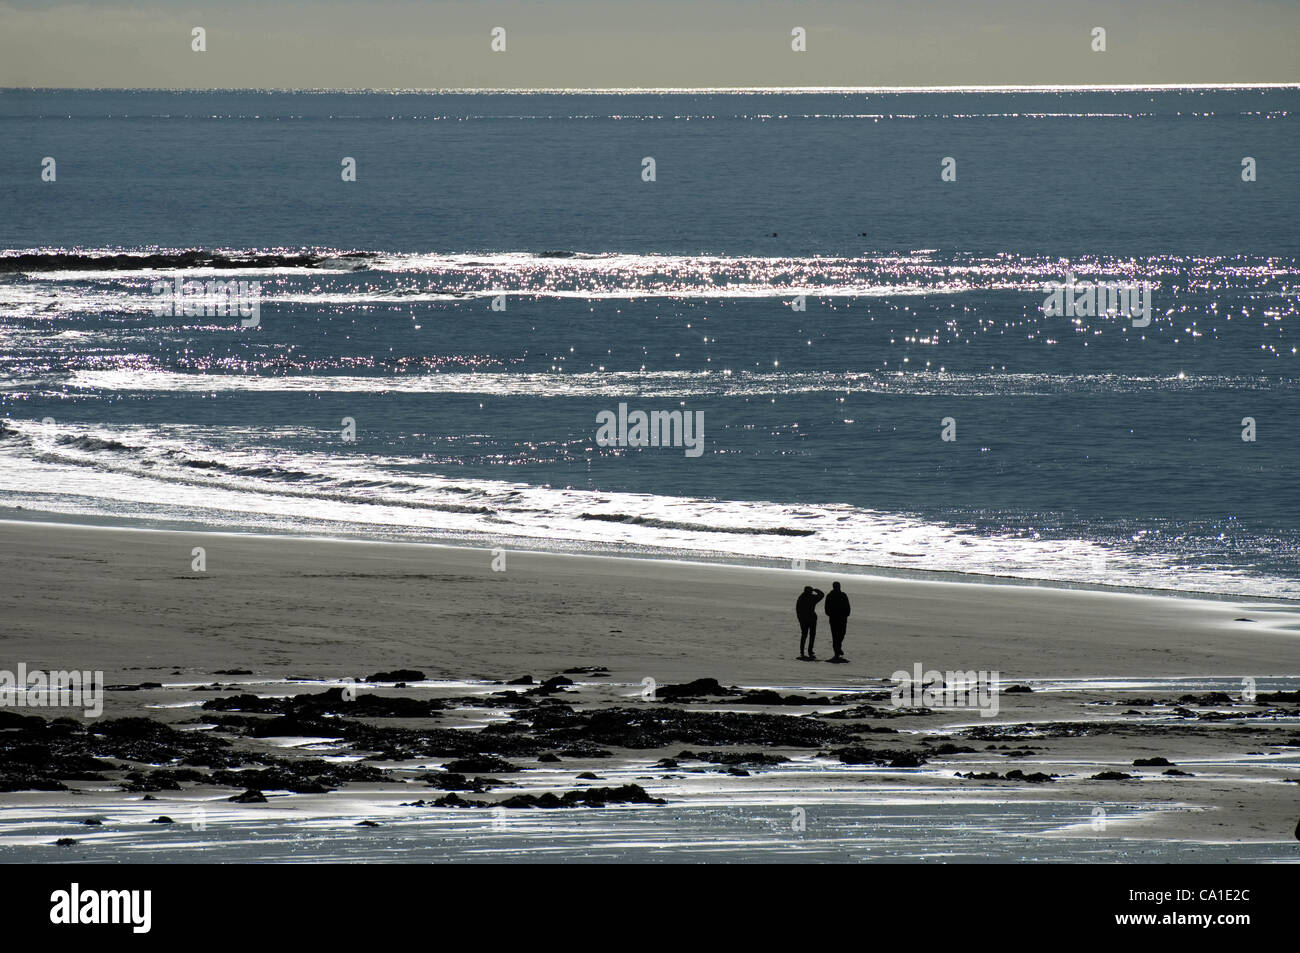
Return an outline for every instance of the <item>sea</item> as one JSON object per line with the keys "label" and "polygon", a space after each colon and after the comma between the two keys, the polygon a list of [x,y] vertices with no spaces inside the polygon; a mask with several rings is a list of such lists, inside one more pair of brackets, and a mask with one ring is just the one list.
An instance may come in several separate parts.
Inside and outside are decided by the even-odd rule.
{"label": "sea", "polygon": [[1299,86],[1208,88],[842,90],[266,91],[0,90],[0,517],[440,542],[536,550],[613,552],[768,565],[847,566],[875,572],[1300,599],[1300,402]]}

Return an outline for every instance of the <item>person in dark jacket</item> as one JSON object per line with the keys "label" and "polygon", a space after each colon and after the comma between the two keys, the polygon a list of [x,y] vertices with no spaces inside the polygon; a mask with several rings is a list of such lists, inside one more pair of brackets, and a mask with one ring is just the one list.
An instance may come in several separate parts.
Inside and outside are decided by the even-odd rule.
{"label": "person in dark jacket", "polygon": [[832,592],[826,596],[824,610],[830,625],[833,649],[833,657],[827,661],[840,663],[847,662],[842,650],[846,630],[847,620],[850,614],[850,605],[847,595],[841,590],[839,581],[832,583]]}
{"label": "person in dark jacket", "polygon": [[816,659],[814,649],[817,621],[815,607],[826,595],[820,590],[810,586],[805,586],[803,592],[796,601],[796,614],[801,631],[799,660],[805,660]]}

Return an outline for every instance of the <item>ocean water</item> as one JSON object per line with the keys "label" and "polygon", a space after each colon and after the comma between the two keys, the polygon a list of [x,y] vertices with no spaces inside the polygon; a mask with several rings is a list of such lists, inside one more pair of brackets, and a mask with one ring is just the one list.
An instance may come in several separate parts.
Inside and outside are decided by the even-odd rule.
{"label": "ocean water", "polygon": [[[1300,383],[1297,87],[1265,89],[970,92],[428,93],[0,91],[0,506],[20,515],[412,539],[454,539],[528,548],[606,549],[749,561],[790,561],[1262,596],[1300,597]],[[1151,283],[1149,326],[1120,315],[1044,315],[1045,282],[1075,280]],[[597,417],[620,409],[702,414],[701,449],[599,445]],[[156,285],[177,280],[257,282],[257,314],[157,314]],[[343,157],[355,159],[356,181],[342,181]],[[955,181],[940,178],[944,157],[955,159]],[[56,181],[42,181],[44,158],[54,158]],[[1255,181],[1242,181],[1243,157],[1254,159]]]}

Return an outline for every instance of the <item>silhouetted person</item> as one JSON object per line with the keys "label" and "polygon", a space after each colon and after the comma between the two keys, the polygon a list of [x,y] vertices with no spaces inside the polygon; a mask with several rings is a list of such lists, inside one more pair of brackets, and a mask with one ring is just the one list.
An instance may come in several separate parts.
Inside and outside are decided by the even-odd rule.
{"label": "silhouetted person", "polygon": [[799,660],[816,659],[814,650],[817,622],[815,607],[823,599],[825,594],[820,590],[810,586],[805,586],[803,592],[796,601],[796,615],[800,625],[801,632]]}
{"label": "silhouetted person", "polygon": [[824,610],[830,625],[833,649],[833,657],[828,661],[833,662],[847,662],[842,651],[843,641],[846,630],[847,620],[850,614],[850,605],[847,595],[841,590],[839,582],[832,582],[832,592],[826,596]]}

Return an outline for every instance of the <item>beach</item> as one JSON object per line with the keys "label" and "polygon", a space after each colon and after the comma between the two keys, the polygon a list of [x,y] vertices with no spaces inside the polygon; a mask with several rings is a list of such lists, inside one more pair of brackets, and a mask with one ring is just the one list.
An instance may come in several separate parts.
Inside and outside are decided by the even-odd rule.
{"label": "beach", "polygon": [[[0,860],[103,860],[160,851],[191,860],[248,857],[246,828],[283,834],[284,860],[330,857],[341,841],[395,833],[366,847],[376,858],[415,859],[433,843],[451,859],[491,859],[489,844],[555,859],[567,838],[538,836],[566,825],[620,835],[584,845],[591,858],[684,856],[711,843],[704,859],[753,859],[801,850],[814,859],[900,859],[928,850],[956,825],[970,828],[956,843],[998,854],[1009,836],[1038,859],[1139,858],[1295,860],[1300,796],[1299,607],[1289,602],[981,583],[955,574],[951,581],[459,546],[3,521],[0,525],[0,667],[104,672],[104,722],[142,716],[192,738],[225,739],[219,766],[191,757],[179,781],[168,776],[188,755],[134,764],[122,747],[91,780],[64,779],[63,790],[1,793]],[[826,588],[837,578],[853,601],[844,666],[798,661],[794,598],[806,583]],[[891,678],[914,669],[1000,674],[996,713],[891,704]],[[213,783],[203,772],[267,770],[263,756],[368,769],[315,778],[300,791],[261,789],[265,802],[231,803],[245,788]],[[506,798],[593,790],[548,811],[535,802],[497,809]],[[287,737],[257,726],[277,717],[328,735]],[[481,772],[444,768],[462,746],[488,761]],[[899,810],[916,819],[903,834],[888,816]],[[824,619],[817,644],[823,660],[831,648]],[[184,821],[203,808],[202,837]],[[750,833],[721,835],[744,815]],[[454,728],[462,742],[427,740]],[[70,712],[20,710],[47,718]]]}

